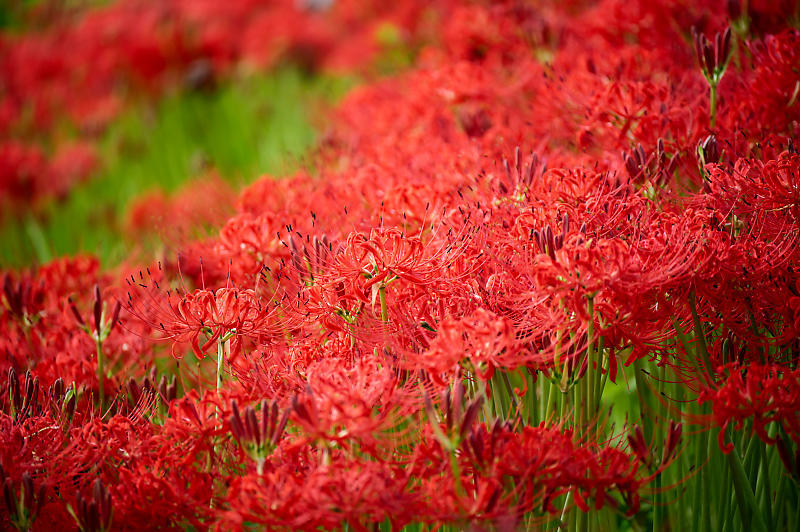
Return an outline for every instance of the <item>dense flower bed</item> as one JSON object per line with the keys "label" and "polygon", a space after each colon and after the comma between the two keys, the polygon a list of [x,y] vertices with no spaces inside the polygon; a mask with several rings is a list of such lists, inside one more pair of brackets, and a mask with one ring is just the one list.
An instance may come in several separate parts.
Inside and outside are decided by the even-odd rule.
{"label": "dense flower bed", "polygon": [[[592,529],[796,529],[800,473],[799,280],[800,160],[796,145],[800,115],[800,37],[795,3],[693,1],[607,0],[600,2],[497,2],[442,5],[436,43],[421,49],[412,70],[355,89],[340,106],[316,156],[318,173],[261,179],[240,193],[235,212],[214,238],[187,242],[166,261],[102,272],[91,257],[63,258],[31,270],[4,273],[0,332],[0,366],[9,378],[0,402],[0,463],[7,508],[3,525],[46,530],[74,521],[84,530],[208,527],[302,529],[420,525]],[[211,27],[203,34],[232,56],[249,32]],[[309,22],[288,16],[281,30],[301,41]],[[609,400],[612,388],[633,397],[632,407]],[[323,32],[334,42],[346,32],[334,23]],[[335,2],[345,12],[358,11],[358,2]]]}
{"label": "dense flower bed", "polygon": [[[388,29],[398,42],[414,48],[434,32],[446,2],[409,1],[396,3],[356,0],[321,1],[199,0],[119,0],[99,9],[70,11],[32,32],[0,35],[0,178],[1,208],[18,213],[38,208],[41,203],[68,193],[70,188],[90,175],[97,163],[91,140],[128,104],[172,90],[209,90],[218,80],[265,70],[287,59],[312,70],[348,71],[365,67],[388,43],[380,35]],[[63,141],[68,130],[74,130],[86,141],[76,145]]]}

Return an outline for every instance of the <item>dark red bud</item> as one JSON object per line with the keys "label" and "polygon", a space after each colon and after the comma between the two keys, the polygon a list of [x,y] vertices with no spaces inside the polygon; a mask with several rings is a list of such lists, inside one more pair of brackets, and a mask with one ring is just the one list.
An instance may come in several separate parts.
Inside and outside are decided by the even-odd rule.
{"label": "dark red bud", "polygon": [[54,383],[52,387],[54,399],[59,400],[63,397],[65,391],[65,387],[63,379],[60,376]]}
{"label": "dark red bud", "polygon": [[81,327],[85,327],[85,323],[71,297],[68,300],[68,304],[71,311],[77,323]]}
{"label": "dark red bud", "polygon": [[127,385],[130,394],[134,404],[138,403],[141,396],[141,392],[138,383],[132,378],[130,378]]}
{"label": "dark red bud", "polygon": [[109,334],[118,321],[121,309],[121,305],[120,301],[117,301],[113,309],[111,321],[109,323]]}
{"label": "dark red bud", "polygon": [[711,43],[703,35],[703,55],[706,69],[709,74],[713,74],[716,69],[715,55],[713,47]]}
{"label": "dark red bud", "polygon": [[272,444],[276,445],[282,436],[288,421],[291,410],[291,408],[287,408],[284,412],[280,422],[272,436]]}
{"label": "dark red bud", "polygon": [[722,34],[718,34],[717,39],[716,60],[716,68],[720,69],[724,67],[731,52],[731,30],[729,26]]}
{"label": "dark red bud", "polygon": [[480,434],[476,432],[475,427],[472,427],[471,432],[467,440],[469,446],[473,454],[477,461],[482,462],[483,460],[483,454],[484,449],[483,444],[483,439]]}
{"label": "dark red bud", "polygon": [[260,436],[260,432],[255,412],[252,407],[248,406],[245,411],[244,421],[248,436],[248,439],[252,440],[257,445],[261,445]]}
{"label": "dark red bud", "polygon": [[275,437],[276,428],[278,421],[278,406],[277,401],[273,401],[269,409],[266,401],[262,403],[263,419],[263,423],[266,428],[265,431],[265,440],[269,439],[271,442]]}
{"label": "dark red bud", "polygon": [[6,505],[9,511],[12,516],[16,516],[17,514],[16,498],[14,494],[10,478],[6,478],[3,483],[3,493]]}
{"label": "dark red bud", "polygon": [[444,414],[446,426],[448,431],[452,428],[453,422],[453,412],[451,398],[451,393],[449,389],[446,389],[442,394],[442,404],[445,410]]}
{"label": "dark red bud", "polygon": [[13,410],[19,410],[22,405],[22,400],[21,396],[19,383],[16,372],[13,368],[9,368],[9,372],[8,385],[10,398],[12,403]]}
{"label": "dark red bud", "polygon": [[483,398],[479,396],[472,401],[467,408],[459,432],[460,438],[464,438],[468,429],[471,429],[482,403]]}
{"label": "dark red bud", "polygon": [[34,488],[33,481],[32,477],[29,472],[25,471],[22,476],[23,500],[23,507],[29,511],[29,514],[33,508]]}
{"label": "dark red bud", "polygon": [[93,312],[95,327],[95,329],[98,333],[101,329],[102,302],[100,289],[98,284],[94,284],[94,297]]}
{"label": "dark red bud", "polygon": [[230,422],[232,431],[235,438],[241,442],[245,436],[244,427],[242,423],[240,413],[236,401],[232,401],[232,414],[230,418]]}
{"label": "dark red bud", "polygon": [[170,402],[177,397],[177,378],[173,375],[167,387],[166,393],[167,397]]}

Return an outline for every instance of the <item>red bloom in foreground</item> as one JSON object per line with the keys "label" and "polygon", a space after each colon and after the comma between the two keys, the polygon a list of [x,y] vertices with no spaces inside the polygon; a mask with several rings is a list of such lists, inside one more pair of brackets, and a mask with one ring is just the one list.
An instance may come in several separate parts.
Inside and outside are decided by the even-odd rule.
{"label": "red bloom in foreground", "polygon": [[746,420],[752,420],[754,432],[766,443],[774,445],[778,439],[769,436],[767,426],[776,422],[796,445],[800,445],[800,411],[797,407],[800,403],[800,370],[793,370],[777,364],[770,365],[751,364],[745,368],[734,364],[724,369],[729,375],[718,388],[702,390],[699,396],[699,402],[711,402],[714,423],[721,428],[719,435],[720,447],[728,453],[733,449],[732,444],[725,444],[726,430],[731,424],[739,431]]}
{"label": "red bloom in foreground", "polygon": [[[264,301],[251,289],[241,289],[234,287],[214,289],[198,289],[181,297],[174,291],[167,291],[166,296],[159,290],[158,282],[154,280],[153,289],[145,287],[145,293],[134,299],[130,293],[127,305],[129,311],[161,334],[161,339],[172,341],[172,353],[175,358],[182,358],[177,351],[182,344],[189,343],[197,356],[201,358],[218,342],[231,342],[231,353],[238,353],[241,349],[243,340],[247,338],[266,341],[280,335],[285,328],[278,318],[278,303]],[[136,286],[129,282],[129,286]]]}

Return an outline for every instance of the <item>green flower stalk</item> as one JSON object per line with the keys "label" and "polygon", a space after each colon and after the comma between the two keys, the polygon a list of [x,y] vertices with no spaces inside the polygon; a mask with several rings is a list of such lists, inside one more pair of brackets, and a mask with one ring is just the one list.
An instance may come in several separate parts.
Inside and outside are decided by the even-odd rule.
{"label": "green flower stalk", "polygon": [[97,361],[97,373],[99,392],[99,407],[102,409],[105,399],[104,383],[106,374],[104,355],[102,346],[104,341],[108,338],[118,320],[121,307],[119,300],[114,305],[110,318],[107,318],[106,307],[106,303],[102,299],[99,285],[95,283],[93,292],[94,296],[93,311],[93,328],[85,322],[71,298],[69,301],[69,305],[79,327],[95,341]]}
{"label": "green flower stalk", "polygon": [[693,28],[693,38],[695,51],[703,73],[710,86],[710,127],[715,128],[717,101],[718,97],[717,92],[718,85],[724,75],[731,58],[731,29],[727,28],[724,32],[716,34],[713,43],[708,40],[704,34],[700,34]]}

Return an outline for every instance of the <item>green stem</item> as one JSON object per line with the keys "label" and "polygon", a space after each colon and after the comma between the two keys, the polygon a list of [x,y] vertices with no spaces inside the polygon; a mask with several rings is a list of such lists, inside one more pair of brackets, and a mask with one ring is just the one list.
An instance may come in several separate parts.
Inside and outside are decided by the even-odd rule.
{"label": "green stem", "polygon": [[478,388],[480,395],[483,399],[482,403],[484,411],[484,420],[487,426],[494,422],[494,417],[492,413],[486,389],[486,383],[478,377],[477,372],[474,372],[474,378]]}
{"label": "green stem", "polygon": [[504,384],[510,399],[510,401],[514,406],[516,414],[522,419],[521,407],[507,373],[503,371],[501,374],[501,378]]}
{"label": "green stem", "polygon": [[775,494],[777,498],[773,507],[775,513],[772,520],[777,529],[787,529],[783,526],[786,503],[788,498],[786,492],[788,475],[784,472],[782,472],[778,484],[778,488]]}
{"label": "green stem", "polygon": [[597,366],[596,369],[593,396],[593,406],[594,410],[593,415],[597,414],[600,408],[602,396],[610,369],[610,367],[607,367],[605,373],[603,372],[604,352],[604,337],[600,336],[597,343],[597,347],[595,350],[595,361]]}
{"label": "green stem", "polygon": [[713,129],[715,126],[716,119],[717,97],[717,87],[716,83],[710,83],[710,127]]}
{"label": "green stem", "polygon": [[564,503],[564,506],[559,520],[562,526],[565,524],[564,521],[570,498],[572,494],[571,490],[567,492]]}
{"label": "green stem", "polygon": [[97,357],[97,374],[99,390],[99,405],[102,415],[102,411],[104,404],[105,397],[104,384],[104,379],[105,375],[104,366],[104,358],[102,348],[102,341],[98,338],[96,339]]}
{"label": "green stem", "polygon": [[[734,448],[727,456],[728,461],[733,477],[733,481],[736,495],[743,519],[743,526],[752,526],[751,530],[756,530],[760,532],[767,532],[767,528],[765,522],[756,502],[755,497],[741,461],[736,449]],[[748,512],[751,518],[749,523],[744,519]]]}
{"label": "green stem", "polygon": [[543,413],[542,421],[549,422],[551,417],[555,410],[557,395],[556,397],[556,393],[560,392],[556,389],[556,385],[548,381],[548,390],[546,399],[543,404],[545,405]]}
{"label": "green stem", "polygon": [[645,380],[643,364],[643,360],[639,359],[633,361],[634,371],[634,378],[636,386],[636,391],[639,402],[640,415],[645,437],[647,441],[651,441],[654,433],[654,422],[653,417],[657,414],[651,403],[650,397],[651,393]]}
{"label": "green stem", "polygon": [[217,355],[217,364],[216,381],[216,385],[217,393],[220,394],[222,387],[222,375],[224,359],[224,343],[221,339],[216,343],[218,344]]}
{"label": "green stem", "polygon": [[[694,486],[692,501],[692,505],[690,509],[692,513],[692,525],[691,530],[699,530],[700,518],[703,506],[702,501],[703,490],[702,489],[702,480],[704,471],[699,471],[694,478]],[[703,445],[705,442],[699,435],[694,437],[694,460],[695,468],[705,468],[703,463],[704,459],[703,453],[705,449]]]}
{"label": "green stem", "polygon": [[[734,490],[722,498],[722,506],[718,508],[718,519],[722,524],[721,529],[724,530],[730,527],[736,513],[736,494]],[[731,470],[723,463],[718,467],[722,467],[722,482],[718,485],[729,486],[731,482]],[[710,489],[713,489],[720,477],[719,473],[720,469],[716,467],[715,471],[717,474],[709,479]],[[720,452],[716,452],[717,456],[722,460],[725,455]]]}
{"label": "green stem", "polygon": [[533,374],[529,371],[525,376],[527,384],[528,405],[528,409],[526,423],[530,426],[536,425],[538,420],[536,419],[537,409],[537,394],[540,387],[534,381]]}
{"label": "green stem", "polygon": [[454,479],[455,484],[456,492],[459,496],[463,496],[465,493],[461,480],[460,466],[459,466],[456,455],[455,450],[452,450],[449,452],[450,456],[450,461],[451,469]]}
{"label": "green stem", "polygon": [[689,295],[689,304],[692,315],[695,335],[697,342],[697,348],[702,358],[705,367],[703,368],[708,374],[710,379],[712,376],[712,368],[706,342],[704,330],[696,307],[696,294],[694,290],[692,290]]}
{"label": "green stem", "polygon": [[388,323],[389,320],[388,309],[385,286],[381,285],[379,289],[379,295],[381,310],[381,315],[383,323]]}
{"label": "green stem", "polygon": [[575,507],[575,511],[574,530],[577,532],[587,532],[587,520],[586,522],[587,515],[576,506]]}
{"label": "green stem", "polygon": [[771,485],[769,477],[770,462],[769,461],[765,444],[759,440],[758,444],[759,456],[759,461],[758,475],[756,489],[756,500],[762,503],[758,506],[763,507],[767,527],[771,530],[775,529],[772,520],[771,489]]}
{"label": "green stem", "polygon": [[501,392],[499,382],[498,372],[496,372],[489,381],[489,385],[491,386],[493,402],[494,402],[496,416],[504,420],[510,419],[506,414],[507,412],[503,401],[503,395]]}

